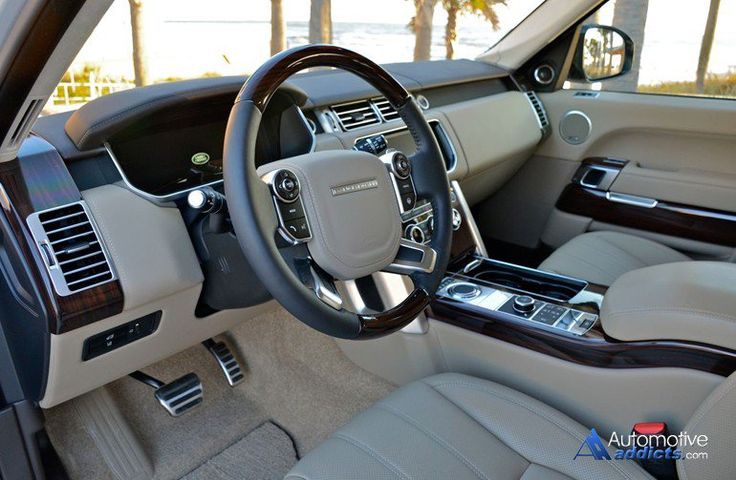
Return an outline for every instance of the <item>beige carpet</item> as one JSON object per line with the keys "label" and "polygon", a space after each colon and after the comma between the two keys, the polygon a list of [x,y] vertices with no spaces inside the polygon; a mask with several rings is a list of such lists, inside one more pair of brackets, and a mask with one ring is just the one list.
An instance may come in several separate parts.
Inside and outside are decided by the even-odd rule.
{"label": "beige carpet", "polygon": [[[242,465],[228,463],[229,473],[241,468],[243,472],[250,471],[248,460],[259,456],[234,456],[225,453],[243,440],[242,448],[248,448],[247,435],[270,420],[290,434],[300,457],[313,448],[341,425],[385,395],[392,389],[391,385],[356,366],[345,357],[332,339],[308,328],[280,309],[276,312],[248,319],[223,337],[244,363],[245,381],[233,389],[228,386],[214,360],[204,347],[198,345],[145,369],[146,373],[167,382],[190,372],[196,373],[203,383],[204,403],[179,418],[171,417],[159,406],[153,395],[153,389],[126,376],[107,386],[117,404],[154,466],[155,479],[178,479],[218,458],[242,458]],[[73,399],[46,412],[48,433],[72,479],[116,479],[100,454],[90,433],[81,420]],[[282,448],[273,454],[279,458],[289,458]],[[233,477],[223,474],[218,478],[253,478],[247,476]]]}

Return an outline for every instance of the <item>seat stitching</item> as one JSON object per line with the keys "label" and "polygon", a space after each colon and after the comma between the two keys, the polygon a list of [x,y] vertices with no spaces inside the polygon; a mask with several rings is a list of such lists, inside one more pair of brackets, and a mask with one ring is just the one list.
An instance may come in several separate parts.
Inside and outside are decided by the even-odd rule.
{"label": "seat stitching", "polygon": [[379,462],[387,469],[400,478],[410,480],[410,477],[405,473],[396,465],[385,457],[377,452],[372,448],[364,443],[354,438],[343,433],[336,433],[333,438],[341,439],[347,443],[352,445],[370,456]]}
{"label": "seat stitching", "polygon": [[[615,249],[620,252],[624,255],[629,257],[634,260],[639,262],[640,265],[647,266],[651,263],[644,260],[630,251],[623,248],[615,243],[608,240],[603,236],[598,236],[598,240],[603,243],[610,247]],[[606,250],[601,250],[604,252]]]}
{"label": "seat stitching", "polygon": [[563,252],[563,256],[567,255],[566,256],[573,260],[576,260],[589,266],[595,269],[604,274],[610,275],[610,270],[590,261],[584,257],[581,256],[571,251],[572,252]]}
{"label": "seat stitching", "polygon": [[[544,413],[536,411],[534,408],[519,401],[499,394],[481,386],[464,382],[454,381],[439,383],[434,385],[424,382],[428,385],[436,390],[439,388],[450,386],[458,386],[482,392],[521,407],[534,414],[548,421],[568,434],[574,439],[582,442],[585,438],[580,436]],[[632,477],[630,476],[611,460],[605,460],[606,463],[620,473],[624,478],[631,479]],[[462,409],[462,407],[449,398],[442,395],[449,401]],[[466,411],[468,415],[474,418],[470,413]]]}
{"label": "seat stitching", "polygon": [[476,474],[476,476],[485,480],[489,480],[489,478],[471,461],[458,450],[438,435],[428,429],[422,427],[420,423],[409,415],[402,411],[388,405],[382,404],[384,405],[376,405],[376,408],[380,409],[399,417],[419,431],[423,433],[451,453]]}

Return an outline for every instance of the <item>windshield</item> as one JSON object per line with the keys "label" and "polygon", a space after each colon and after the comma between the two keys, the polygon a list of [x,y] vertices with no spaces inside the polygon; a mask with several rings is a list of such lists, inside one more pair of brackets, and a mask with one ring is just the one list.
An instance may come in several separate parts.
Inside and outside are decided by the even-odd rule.
{"label": "windshield", "polygon": [[45,109],[46,114],[71,109],[102,95],[136,86],[191,78],[249,74],[274,53],[287,48],[310,43],[333,43],[356,51],[380,63],[476,57],[496,42],[541,4],[544,0],[374,0],[367,2],[347,0],[115,0],[66,73]]}

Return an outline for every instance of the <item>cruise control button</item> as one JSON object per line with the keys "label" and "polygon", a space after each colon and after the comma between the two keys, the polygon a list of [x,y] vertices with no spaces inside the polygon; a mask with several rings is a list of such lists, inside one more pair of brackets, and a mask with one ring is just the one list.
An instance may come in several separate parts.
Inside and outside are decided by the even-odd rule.
{"label": "cruise control button", "polygon": [[306,218],[298,218],[293,220],[285,222],[285,228],[288,233],[293,237],[300,240],[310,237],[310,233]]}
{"label": "cruise control button", "polygon": [[285,222],[288,222],[292,220],[305,217],[303,206],[301,201],[297,201],[293,203],[285,203],[281,201],[277,201],[278,207],[280,211],[282,220]]}

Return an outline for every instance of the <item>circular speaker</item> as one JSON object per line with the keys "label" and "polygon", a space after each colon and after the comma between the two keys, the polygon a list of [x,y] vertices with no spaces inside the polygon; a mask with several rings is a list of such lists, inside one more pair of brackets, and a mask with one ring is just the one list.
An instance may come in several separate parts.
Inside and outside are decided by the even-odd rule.
{"label": "circular speaker", "polygon": [[580,111],[574,110],[573,111],[569,111],[561,118],[559,126],[560,134],[564,141],[573,145],[578,145],[584,143],[588,138],[591,133],[592,125],[590,118],[584,113]]}
{"label": "circular speaker", "polygon": [[533,73],[533,76],[536,83],[543,86],[547,86],[551,84],[554,80],[556,73],[555,69],[551,65],[547,64],[543,64],[536,67]]}

